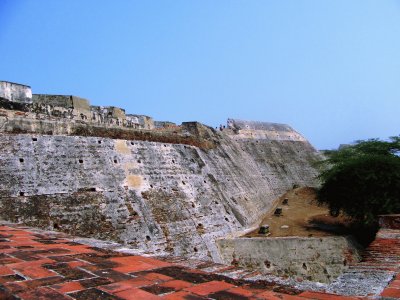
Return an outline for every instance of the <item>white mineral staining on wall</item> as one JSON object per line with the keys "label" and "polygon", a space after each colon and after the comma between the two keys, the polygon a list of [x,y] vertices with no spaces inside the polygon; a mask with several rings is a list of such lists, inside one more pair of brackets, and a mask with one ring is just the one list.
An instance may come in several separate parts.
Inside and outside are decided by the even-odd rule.
{"label": "white mineral staining on wall", "polygon": [[26,85],[4,81],[0,81],[0,98],[2,98],[12,102],[23,103],[31,103],[32,101],[32,94],[31,87]]}

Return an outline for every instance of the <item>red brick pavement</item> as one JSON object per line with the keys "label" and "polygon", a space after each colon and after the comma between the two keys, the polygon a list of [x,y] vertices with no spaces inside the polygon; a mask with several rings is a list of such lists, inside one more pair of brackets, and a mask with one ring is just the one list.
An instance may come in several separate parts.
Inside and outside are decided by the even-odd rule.
{"label": "red brick pavement", "polygon": [[[183,266],[171,259],[159,259],[121,253],[76,243],[62,235],[52,235],[29,230],[28,227],[8,226],[0,226],[0,299],[20,299],[24,300],[37,299],[107,299],[144,299],[148,300],[157,299],[173,300],[182,299],[190,300],[201,299],[278,299],[282,300],[303,299],[360,299],[310,291],[306,292],[283,286],[276,283],[257,281],[239,280]],[[400,298],[400,275],[382,292],[382,297]]]}

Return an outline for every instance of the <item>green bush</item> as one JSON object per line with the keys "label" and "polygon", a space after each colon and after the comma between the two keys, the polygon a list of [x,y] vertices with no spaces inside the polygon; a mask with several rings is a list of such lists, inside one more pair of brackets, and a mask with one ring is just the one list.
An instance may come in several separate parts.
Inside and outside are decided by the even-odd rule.
{"label": "green bush", "polygon": [[378,215],[385,214],[400,213],[400,137],[391,137],[389,141],[381,141],[377,139],[373,139],[365,141],[358,141],[353,145],[344,147],[337,151],[333,151],[328,154],[328,158],[323,163],[325,168],[320,177],[322,184],[318,192],[318,199],[320,203],[324,203],[328,205],[332,215],[339,215],[341,212],[351,217],[357,222],[368,226],[376,222]]}

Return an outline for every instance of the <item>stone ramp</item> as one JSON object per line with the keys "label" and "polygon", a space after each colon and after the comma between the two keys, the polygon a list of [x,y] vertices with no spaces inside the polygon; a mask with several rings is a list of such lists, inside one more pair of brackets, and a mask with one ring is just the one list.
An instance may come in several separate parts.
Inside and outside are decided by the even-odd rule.
{"label": "stone ramp", "polygon": [[333,295],[303,291],[273,282],[247,279],[257,277],[257,273],[242,270],[235,267],[199,261],[176,258],[157,258],[123,253],[78,243],[64,234],[40,231],[25,227],[7,224],[0,227],[0,299],[148,299],[290,299],[342,299]]}

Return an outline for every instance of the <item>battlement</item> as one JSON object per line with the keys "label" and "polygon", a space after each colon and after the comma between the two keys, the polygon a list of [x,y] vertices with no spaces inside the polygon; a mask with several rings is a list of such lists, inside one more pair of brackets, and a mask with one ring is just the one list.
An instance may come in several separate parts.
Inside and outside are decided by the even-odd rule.
{"label": "battlement", "polygon": [[[84,123],[89,125],[107,128],[120,128],[150,130],[163,131],[176,131],[183,126],[167,121],[155,121],[150,116],[135,114],[126,114],[125,109],[113,106],[100,106],[92,105],[88,99],[72,95],[32,94],[30,86],[4,81],[0,81],[0,107],[7,110],[27,112],[26,118],[34,118],[42,120],[50,120],[70,123],[71,122]],[[227,126],[221,126],[220,130],[237,139],[254,140],[252,139],[282,141],[306,141],[306,139],[286,124],[228,119]],[[196,126],[192,127],[188,126],[197,132]]]}
{"label": "battlement", "polygon": [[[155,128],[154,120],[149,116],[134,114],[126,114],[125,110],[121,108],[113,106],[101,106],[91,105],[89,100],[84,98],[72,95],[33,94],[30,86],[4,81],[0,81],[0,108],[8,110],[22,111],[28,113],[33,113],[42,119],[46,116],[53,119],[53,117],[82,122],[90,124],[101,125],[108,127],[121,127],[151,130]],[[174,123],[168,122],[157,122],[157,129],[169,128]]]}

